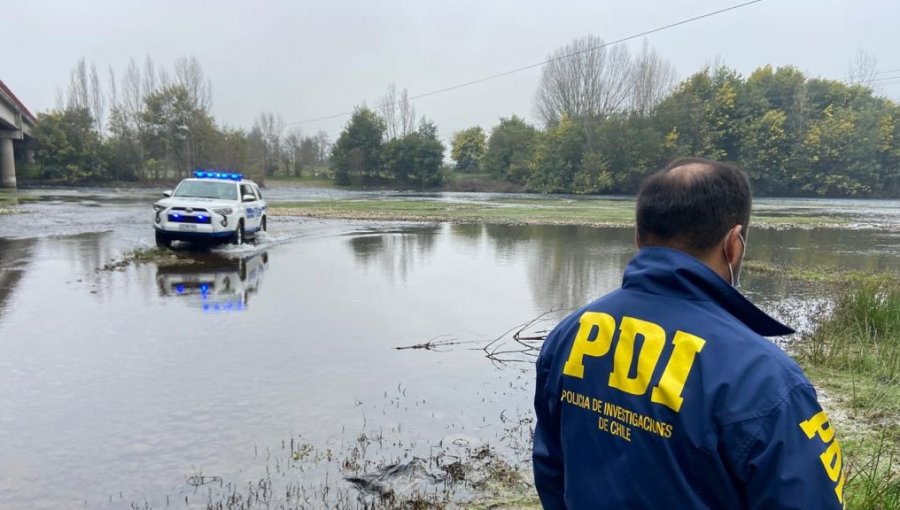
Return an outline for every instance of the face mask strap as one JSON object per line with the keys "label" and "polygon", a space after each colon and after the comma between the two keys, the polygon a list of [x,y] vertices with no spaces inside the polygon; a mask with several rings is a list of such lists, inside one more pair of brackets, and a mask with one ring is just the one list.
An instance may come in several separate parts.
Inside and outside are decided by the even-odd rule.
{"label": "face mask strap", "polygon": [[[740,268],[736,278],[733,270],[732,265],[728,260],[727,253],[723,245],[723,254],[725,255],[726,261],[729,271],[731,285],[738,290],[741,286],[740,281]],[[746,242],[742,234],[738,233],[739,237],[742,243],[743,248],[742,252],[741,261],[741,269],[743,264],[743,263],[746,252]]]}

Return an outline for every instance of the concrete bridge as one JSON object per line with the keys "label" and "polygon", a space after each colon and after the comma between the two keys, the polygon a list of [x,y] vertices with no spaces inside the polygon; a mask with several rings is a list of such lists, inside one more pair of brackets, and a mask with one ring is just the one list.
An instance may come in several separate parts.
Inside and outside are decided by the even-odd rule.
{"label": "concrete bridge", "polygon": [[36,118],[0,79],[0,188],[16,188],[16,182],[14,148],[14,140],[23,140],[27,137],[31,137],[32,130],[36,122]]}

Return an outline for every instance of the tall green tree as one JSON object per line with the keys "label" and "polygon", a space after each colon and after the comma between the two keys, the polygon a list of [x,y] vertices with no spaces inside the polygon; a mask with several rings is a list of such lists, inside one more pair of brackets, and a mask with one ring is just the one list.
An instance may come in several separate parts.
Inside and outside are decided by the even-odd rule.
{"label": "tall green tree", "polygon": [[89,109],[84,107],[71,107],[63,110],[56,110],[40,114],[33,133],[36,165],[39,170],[41,178],[75,184],[96,181],[107,177],[102,145]]}
{"label": "tall green tree", "polygon": [[481,161],[486,151],[486,135],[481,127],[476,126],[458,132],[454,134],[451,144],[451,157],[456,163],[456,170],[460,172],[471,173],[480,171]]}
{"label": "tall green tree", "polygon": [[414,186],[420,189],[440,185],[442,181],[441,169],[445,148],[437,137],[437,127],[431,122],[423,119],[417,131],[391,140],[385,145],[383,153],[383,161],[384,167],[396,184],[403,186]]}
{"label": "tall green tree", "polygon": [[517,116],[513,116],[509,118],[501,118],[499,124],[492,129],[487,144],[487,149],[481,165],[493,178],[506,180],[519,184],[523,184],[528,180],[530,164],[539,138],[538,130]]}
{"label": "tall green tree", "polygon": [[547,131],[536,148],[529,178],[527,184],[529,189],[545,193],[570,192],[574,190],[575,175],[582,167],[583,159],[586,151],[585,134],[581,125],[563,116],[558,123]]}
{"label": "tall green tree", "polygon": [[351,119],[333,146],[331,157],[331,165],[334,171],[336,183],[344,185],[354,183],[363,183],[373,181],[382,176],[381,171],[381,160],[385,129],[385,123],[376,112],[365,107],[360,107],[355,110]]}
{"label": "tall green tree", "polygon": [[213,121],[206,112],[196,106],[189,91],[182,85],[169,85],[147,96],[145,100],[145,109],[142,115],[144,125],[143,138],[146,156],[153,159],[164,170],[156,178],[176,178],[185,177],[204,158],[200,157],[211,141],[214,129]]}

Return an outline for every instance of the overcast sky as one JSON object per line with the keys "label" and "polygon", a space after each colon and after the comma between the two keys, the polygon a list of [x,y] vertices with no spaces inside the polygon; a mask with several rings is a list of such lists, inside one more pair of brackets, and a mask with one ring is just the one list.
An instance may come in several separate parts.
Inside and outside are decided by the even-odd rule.
{"label": "overcast sky", "polygon": [[[249,128],[260,111],[279,113],[286,124],[348,111],[364,101],[373,106],[391,82],[415,95],[542,61],[551,51],[589,33],[610,41],[738,3],[742,0],[457,0],[449,1],[415,0],[217,0],[32,0],[0,2],[5,45],[0,54],[0,77],[34,113],[54,107],[57,89],[68,84],[68,73],[79,58],[95,63],[104,77],[109,65],[120,75],[131,57],[141,62],[149,54],[159,66],[170,67],[179,55],[196,55],[213,84],[213,112],[220,123]],[[877,58],[879,71],[900,70],[899,2],[895,0],[764,0],[759,3],[648,36],[649,43],[674,65],[682,79],[718,58],[745,75],[760,65],[793,65],[812,76],[846,79],[850,63],[860,48]],[[417,113],[435,120],[443,137],[474,124],[489,129],[500,117],[515,114],[534,120],[532,101],[541,72],[534,69],[415,102]],[[324,128],[334,139],[348,118],[299,125],[307,135]],[[879,92],[895,99],[900,95],[900,82],[888,82]],[[636,51],[640,40],[627,44]]]}

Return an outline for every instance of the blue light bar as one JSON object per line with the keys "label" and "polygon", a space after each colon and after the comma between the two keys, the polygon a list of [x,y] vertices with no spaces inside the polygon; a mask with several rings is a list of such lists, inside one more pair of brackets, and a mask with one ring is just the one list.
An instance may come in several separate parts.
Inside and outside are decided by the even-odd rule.
{"label": "blue light bar", "polygon": [[216,171],[201,170],[197,170],[193,172],[194,178],[200,178],[223,179],[238,181],[243,179],[243,173],[220,172]]}

